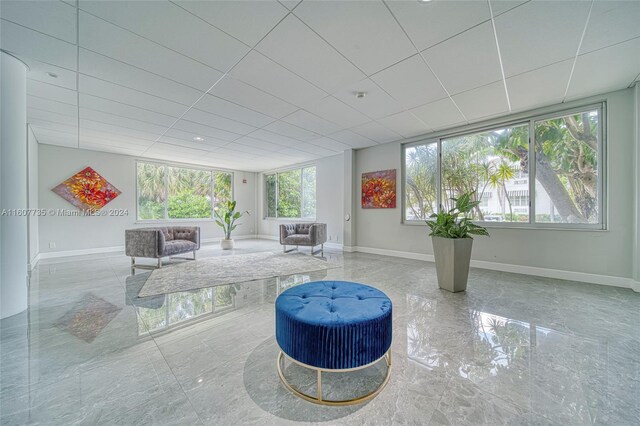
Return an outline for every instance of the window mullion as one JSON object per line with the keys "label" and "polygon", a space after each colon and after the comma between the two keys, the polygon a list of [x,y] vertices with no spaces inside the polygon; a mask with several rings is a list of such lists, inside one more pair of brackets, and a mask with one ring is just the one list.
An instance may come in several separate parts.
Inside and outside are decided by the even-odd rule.
{"label": "window mullion", "polygon": [[169,166],[164,166],[164,193],[165,197],[164,206],[164,219],[168,221],[168,170]]}
{"label": "window mullion", "polygon": [[536,186],[536,169],[535,164],[536,160],[535,147],[535,120],[529,120],[529,153],[528,151],[529,158],[528,165],[529,187],[529,224],[534,224],[536,211],[535,207],[536,203],[536,194],[535,190]]}
{"label": "window mullion", "polygon": [[275,173],[275,193],[276,191],[275,198],[275,209],[276,207],[275,216],[277,218],[279,218],[279,173]]}
{"label": "window mullion", "polygon": [[210,170],[210,199],[211,209],[210,218],[214,219],[214,214],[215,202],[214,198],[215,194],[215,187],[214,172]]}
{"label": "window mullion", "polygon": [[437,206],[436,213],[440,213],[442,209],[442,181],[443,183],[442,174],[442,140],[439,138],[436,143],[437,145],[436,178],[437,190]]}

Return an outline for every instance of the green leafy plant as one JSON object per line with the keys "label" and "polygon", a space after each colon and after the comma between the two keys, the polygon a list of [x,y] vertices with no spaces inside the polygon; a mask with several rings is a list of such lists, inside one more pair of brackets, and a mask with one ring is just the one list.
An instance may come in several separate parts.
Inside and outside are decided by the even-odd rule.
{"label": "green leafy plant", "polygon": [[472,201],[474,198],[474,192],[465,192],[457,198],[451,198],[455,206],[448,211],[442,210],[441,212],[433,214],[429,217],[436,220],[426,220],[426,222],[431,231],[430,236],[455,239],[462,238],[472,238],[469,234],[490,236],[487,229],[472,223],[469,217],[470,212],[479,205],[479,201]]}
{"label": "green leafy plant", "polygon": [[214,212],[216,219],[216,224],[222,228],[225,235],[225,239],[231,239],[231,233],[240,224],[235,222],[244,215],[249,213],[248,211],[240,212],[235,211],[237,201],[229,201],[221,203],[222,207],[215,207]]}

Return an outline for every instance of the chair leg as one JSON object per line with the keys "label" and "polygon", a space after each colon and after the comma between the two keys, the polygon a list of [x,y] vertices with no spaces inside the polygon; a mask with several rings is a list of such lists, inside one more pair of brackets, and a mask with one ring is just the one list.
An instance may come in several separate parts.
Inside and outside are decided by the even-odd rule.
{"label": "chair leg", "polygon": [[158,258],[157,267],[159,270],[162,266],[162,259],[160,258]]}
{"label": "chair leg", "polygon": [[193,260],[196,260],[196,250],[193,250]]}

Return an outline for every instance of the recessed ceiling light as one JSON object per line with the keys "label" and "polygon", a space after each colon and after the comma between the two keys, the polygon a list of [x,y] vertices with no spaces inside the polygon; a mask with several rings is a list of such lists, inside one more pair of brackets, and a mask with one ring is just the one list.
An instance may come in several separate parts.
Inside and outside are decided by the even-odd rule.
{"label": "recessed ceiling light", "polygon": [[192,138],[194,139],[192,140],[199,142],[205,141],[204,140],[204,138],[197,136]]}
{"label": "recessed ceiling light", "polygon": [[359,91],[361,92],[356,92],[356,97],[359,98],[364,98],[367,94],[367,92]]}
{"label": "recessed ceiling light", "polygon": [[58,78],[58,75],[55,73],[51,72],[47,72],[47,75],[52,78]]}

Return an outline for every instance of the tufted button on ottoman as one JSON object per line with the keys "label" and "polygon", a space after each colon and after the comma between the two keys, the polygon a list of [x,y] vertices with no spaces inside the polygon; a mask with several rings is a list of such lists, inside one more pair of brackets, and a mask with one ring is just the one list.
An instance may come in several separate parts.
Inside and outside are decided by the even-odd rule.
{"label": "tufted button on ottoman", "polygon": [[[329,405],[347,405],[363,402],[374,397],[384,388],[390,377],[391,364],[390,347],[392,339],[392,303],[384,292],[366,285],[342,281],[318,281],[304,284],[291,288],[280,294],[275,303],[276,315],[276,339],[280,349],[277,365],[280,378],[285,386],[293,393],[309,401]],[[383,358],[387,359],[387,372],[383,382],[376,390],[364,396],[348,400],[324,400],[322,396],[322,371],[347,372],[369,367]],[[312,396],[301,392],[290,385],[283,374],[283,365],[285,356],[295,363],[317,371],[318,382],[317,397]]]}

